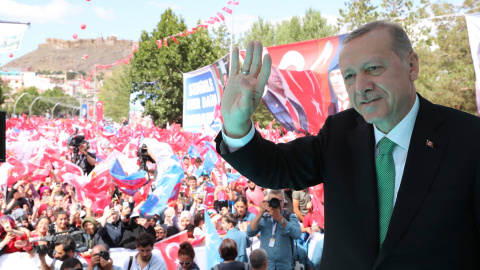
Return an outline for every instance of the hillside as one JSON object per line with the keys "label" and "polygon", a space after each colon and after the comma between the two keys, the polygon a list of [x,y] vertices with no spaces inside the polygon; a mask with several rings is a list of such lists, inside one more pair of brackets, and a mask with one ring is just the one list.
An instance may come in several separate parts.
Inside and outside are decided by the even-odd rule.
{"label": "hillside", "polygon": [[[114,36],[104,39],[101,37],[94,39],[60,40],[58,39],[47,39],[45,44],[41,44],[38,49],[27,54],[4,65],[1,67],[22,68],[31,68],[36,71],[60,71],[65,72],[69,70],[78,71],[90,72],[96,64],[105,65],[114,63],[121,59],[127,58],[132,49],[133,41],[129,40],[117,40]],[[88,58],[84,59],[84,54],[88,54]]]}

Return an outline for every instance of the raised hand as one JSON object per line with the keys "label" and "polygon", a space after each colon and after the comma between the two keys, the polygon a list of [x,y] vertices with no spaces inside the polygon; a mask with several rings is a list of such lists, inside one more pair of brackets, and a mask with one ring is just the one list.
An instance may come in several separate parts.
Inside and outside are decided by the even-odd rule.
{"label": "raised hand", "polygon": [[270,75],[271,65],[271,57],[267,54],[265,55],[262,64],[262,59],[263,47],[261,42],[256,42],[250,41],[247,46],[245,60],[242,68],[240,68],[238,46],[233,50],[232,54],[230,75],[222,99],[221,108],[226,135],[233,138],[241,138],[245,136],[251,128],[251,123],[250,118],[260,103],[264,90],[266,84]]}
{"label": "raised hand", "polygon": [[13,228],[11,226],[9,221],[5,219],[4,219],[0,221],[0,225],[4,228],[5,232],[9,233],[12,232]]}

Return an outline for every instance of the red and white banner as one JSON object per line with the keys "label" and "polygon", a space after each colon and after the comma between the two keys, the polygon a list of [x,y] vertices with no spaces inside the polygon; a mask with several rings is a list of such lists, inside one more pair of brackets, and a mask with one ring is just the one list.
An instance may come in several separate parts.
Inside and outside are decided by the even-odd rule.
{"label": "red and white banner", "polygon": [[103,103],[104,102],[100,101],[96,103],[96,119],[97,117],[96,121],[99,122],[103,120]]}

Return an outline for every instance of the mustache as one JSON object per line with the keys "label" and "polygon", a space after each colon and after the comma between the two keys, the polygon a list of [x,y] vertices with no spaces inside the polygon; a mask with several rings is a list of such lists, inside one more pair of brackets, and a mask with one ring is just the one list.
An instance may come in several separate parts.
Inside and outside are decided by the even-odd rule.
{"label": "mustache", "polygon": [[375,100],[383,97],[382,93],[370,91],[366,91],[368,92],[358,93],[356,93],[356,95],[355,99],[357,103],[368,103]]}

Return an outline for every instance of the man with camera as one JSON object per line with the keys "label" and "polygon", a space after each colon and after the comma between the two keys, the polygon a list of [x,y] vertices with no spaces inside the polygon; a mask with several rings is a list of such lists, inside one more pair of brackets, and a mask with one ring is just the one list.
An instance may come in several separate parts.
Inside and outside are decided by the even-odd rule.
{"label": "man with camera", "polygon": [[100,244],[93,247],[92,250],[91,254],[92,254],[90,263],[87,269],[88,270],[121,270],[122,268],[118,266],[113,265],[113,261],[110,257],[110,255],[108,251],[104,245]]}
{"label": "man with camera", "polygon": [[85,269],[88,265],[84,259],[76,252],[76,245],[74,240],[68,236],[64,236],[64,238],[55,242],[55,253],[54,258],[51,264],[52,265],[48,265],[45,259],[47,253],[39,253],[39,256],[41,264],[41,270],[59,270],[63,262],[64,261],[69,258],[75,258],[81,261],[81,263]]}
{"label": "man with camera", "polygon": [[268,201],[263,200],[258,215],[252,220],[247,229],[247,236],[252,237],[260,233],[261,248],[267,251],[268,259],[268,269],[294,269],[293,244],[294,240],[300,238],[301,231],[298,219],[295,214],[285,215],[284,204],[284,195],[283,190],[271,190],[268,195]]}
{"label": "man with camera", "polygon": [[83,142],[79,145],[78,150],[79,156],[78,160],[76,164],[83,169],[84,174],[89,174],[95,167],[96,159],[96,155],[93,153],[86,151],[90,148],[89,143],[87,140],[83,140]]}

